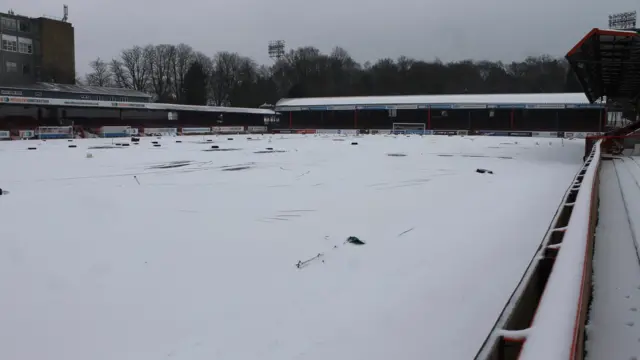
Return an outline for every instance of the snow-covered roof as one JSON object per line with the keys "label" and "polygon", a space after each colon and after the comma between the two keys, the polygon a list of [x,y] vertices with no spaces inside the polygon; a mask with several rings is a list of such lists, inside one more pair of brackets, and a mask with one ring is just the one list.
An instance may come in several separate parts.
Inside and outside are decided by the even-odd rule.
{"label": "snow-covered roof", "polygon": [[287,108],[329,106],[366,106],[385,105],[389,106],[398,105],[492,105],[553,105],[590,104],[584,93],[537,93],[535,94],[487,94],[439,95],[382,96],[352,97],[340,97],[281,99],[276,105],[276,110],[287,110]]}
{"label": "snow-covered roof", "polygon": [[99,108],[144,109],[153,110],[176,111],[191,111],[204,112],[227,113],[264,114],[265,115],[275,115],[275,111],[268,109],[245,108],[235,107],[225,107],[175,104],[135,102],[125,102],[105,101],[83,100],[23,97],[21,96],[0,96],[0,104],[32,105],[41,106],[45,106],[49,105],[53,106],[76,107]]}

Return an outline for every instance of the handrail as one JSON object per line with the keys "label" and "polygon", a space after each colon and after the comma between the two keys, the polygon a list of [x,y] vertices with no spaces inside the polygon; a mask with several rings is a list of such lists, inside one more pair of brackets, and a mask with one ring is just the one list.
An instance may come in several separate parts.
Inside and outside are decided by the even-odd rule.
{"label": "handrail", "polygon": [[600,161],[600,140],[593,147],[589,157],[585,163],[584,174],[576,199],[573,211],[567,227],[554,265],[535,315],[533,323],[528,332],[519,359],[523,360],[558,359],[567,360],[581,359],[583,334],[588,292],[586,287],[590,286],[590,261],[595,217],[593,210],[598,172]]}

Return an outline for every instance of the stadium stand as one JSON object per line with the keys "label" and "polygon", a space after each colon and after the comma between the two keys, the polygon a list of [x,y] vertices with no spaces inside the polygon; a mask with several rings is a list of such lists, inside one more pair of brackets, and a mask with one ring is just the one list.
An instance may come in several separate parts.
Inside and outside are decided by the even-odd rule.
{"label": "stadium stand", "polygon": [[128,102],[151,102],[152,97],[144,92],[128,89],[102,87],[78,85],[71,85],[42,82],[30,85],[10,86],[0,86],[0,96],[28,97],[35,98],[60,99],[77,100],[109,101]]}

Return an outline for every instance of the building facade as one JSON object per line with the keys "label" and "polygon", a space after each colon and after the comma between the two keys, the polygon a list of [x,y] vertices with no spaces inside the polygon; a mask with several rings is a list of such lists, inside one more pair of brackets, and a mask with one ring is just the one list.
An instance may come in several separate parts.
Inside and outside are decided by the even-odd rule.
{"label": "building facade", "polygon": [[6,86],[32,84],[40,81],[75,84],[75,69],[74,28],[70,23],[43,17],[37,18],[31,18],[11,13],[0,13],[0,85]]}

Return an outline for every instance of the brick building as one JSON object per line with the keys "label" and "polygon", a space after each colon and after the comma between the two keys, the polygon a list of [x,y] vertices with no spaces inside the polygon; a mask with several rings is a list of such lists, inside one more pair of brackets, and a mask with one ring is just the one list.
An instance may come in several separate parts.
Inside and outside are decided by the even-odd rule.
{"label": "brick building", "polygon": [[64,20],[57,20],[45,17],[31,18],[10,12],[8,13],[0,13],[0,85],[9,86],[31,84],[38,82],[53,82],[63,84],[75,84],[75,66],[74,29],[72,25]]}

